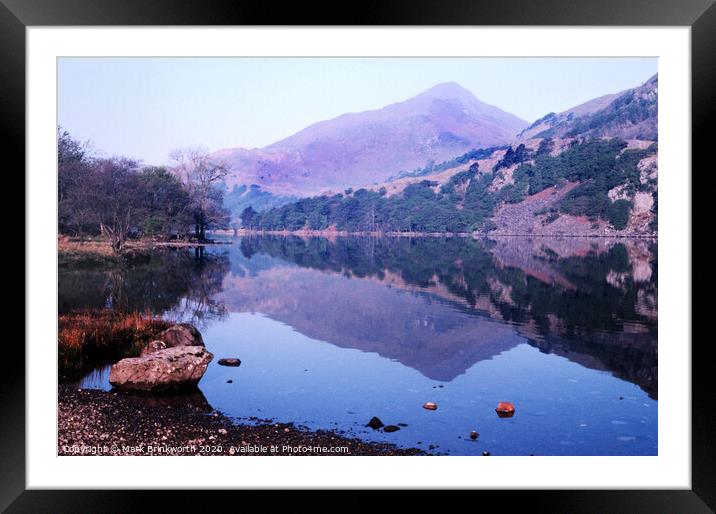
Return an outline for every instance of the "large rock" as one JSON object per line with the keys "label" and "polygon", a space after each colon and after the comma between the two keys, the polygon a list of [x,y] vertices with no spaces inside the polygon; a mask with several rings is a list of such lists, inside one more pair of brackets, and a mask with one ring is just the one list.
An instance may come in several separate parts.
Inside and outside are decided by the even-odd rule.
{"label": "large rock", "polygon": [[165,343],[168,348],[190,346],[205,346],[200,332],[192,325],[188,323],[182,323],[173,325],[159,334],[157,338]]}
{"label": "large rock", "polygon": [[209,363],[213,359],[213,355],[202,346],[182,346],[160,350],[150,354],[138,357],[123,359],[111,367],[109,381],[115,387],[126,390],[155,392],[162,391],[175,391],[195,388],[205,372]]}
{"label": "large rock", "polygon": [[166,349],[167,347],[166,343],[160,340],[152,341],[145,347],[141,350],[140,356],[144,356],[155,353],[162,350]]}

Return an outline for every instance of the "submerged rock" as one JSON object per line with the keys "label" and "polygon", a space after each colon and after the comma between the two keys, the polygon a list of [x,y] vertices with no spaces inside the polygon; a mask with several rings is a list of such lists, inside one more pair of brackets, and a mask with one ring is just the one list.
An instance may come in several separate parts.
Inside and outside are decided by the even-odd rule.
{"label": "submerged rock", "polygon": [[188,323],[182,323],[173,325],[159,334],[157,338],[165,343],[168,348],[191,346],[205,346],[200,332],[192,325]]}
{"label": "submerged rock", "polygon": [[432,402],[426,402],[423,406],[424,409],[429,410],[437,410],[438,407],[436,403]]}
{"label": "submerged rock", "polygon": [[236,367],[240,366],[241,364],[241,360],[237,358],[222,358],[218,360],[218,364],[223,366]]}
{"label": "submerged rock", "polygon": [[399,427],[395,425],[388,425],[383,428],[383,431],[388,433],[393,432],[400,430],[400,427]]}
{"label": "submerged rock", "polygon": [[125,390],[155,392],[194,389],[206,370],[209,363],[214,356],[202,346],[184,346],[163,349],[147,355],[133,358],[122,359],[111,367],[109,381],[114,387]]}
{"label": "submerged rock", "polygon": [[384,423],[377,417],[372,417],[366,426],[367,426],[375,430],[376,430],[384,426]]}
{"label": "submerged rock", "polygon": [[514,405],[510,402],[499,402],[497,407],[495,410],[499,417],[511,417],[514,415],[515,411]]}

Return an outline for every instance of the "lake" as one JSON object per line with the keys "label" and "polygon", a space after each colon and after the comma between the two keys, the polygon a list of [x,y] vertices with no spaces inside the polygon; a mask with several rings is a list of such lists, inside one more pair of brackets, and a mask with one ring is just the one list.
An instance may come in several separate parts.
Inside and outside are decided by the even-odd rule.
{"label": "lake", "polygon": [[[121,269],[61,267],[59,271],[59,311],[96,307],[150,311],[170,319],[193,322],[202,332],[207,348],[216,356],[198,386],[210,405],[245,424],[268,419],[318,429],[330,429],[371,441],[383,441],[449,455],[558,455],[656,455],[658,450],[657,315],[657,246],[653,240],[565,238],[500,238],[496,240],[449,237],[363,237],[307,238],[266,235],[231,239],[229,245],[208,246],[203,256],[182,248],[163,250]],[[78,381],[80,387],[109,389],[109,363],[98,363]],[[376,431],[364,426],[374,416],[401,429],[395,432]],[[515,416],[500,419],[494,409],[501,400],[515,404]],[[216,364],[221,357],[239,357],[243,363],[236,369]],[[438,403],[435,412],[422,408],[424,402]],[[477,441],[469,438],[471,430],[480,433]]]}

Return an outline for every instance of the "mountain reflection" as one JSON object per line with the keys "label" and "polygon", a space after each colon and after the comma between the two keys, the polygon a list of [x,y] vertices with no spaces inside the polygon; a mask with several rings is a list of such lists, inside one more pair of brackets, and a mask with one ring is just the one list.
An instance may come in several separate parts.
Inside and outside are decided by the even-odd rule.
{"label": "mountain reflection", "polygon": [[450,381],[477,363],[526,341],[544,352],[557,354],[588,367],[604,370],[637,384],[655,399],[657,394],[657,280],[656,245],[645,240],[506,238],[497,241],[462,238],[378,238],[364,237],[312,238],[261,236],[243,238],[231,248],[231,271],[225,277],[219,299],[231,311],[262,312],[308,336],[339,346],[374,352],[414,368],[431,379]]}
{"label": "mountain reflection", "polygon": [[509,238],[478,240],[467,238],[409,238],[259,236],[236,239],[233,245],[210,248],[200,259],[185,249],[167,249],[116,269],[61,266],[59,270],[59,313],[80,309],[107,308],[149,312],[206,326],[223,318],[227,312],[259,312],[289,326],[308,337],[338,346],[377,354],[399,362],[432,379],[449,382],[480,361],[486,360],[525,342],[546,353],[559,355],[590,368],[607,371],[642,387],[653,398],[657,398],[657,246],[648,240]]}

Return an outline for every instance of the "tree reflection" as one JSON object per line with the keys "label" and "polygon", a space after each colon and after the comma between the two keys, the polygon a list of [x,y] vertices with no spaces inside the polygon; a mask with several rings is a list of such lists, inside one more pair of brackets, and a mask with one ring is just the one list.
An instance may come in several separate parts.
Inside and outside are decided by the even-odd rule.
{"label": "tree reflection", "polygon": [[222,302],[215,299],[215,295],[221,291],[223,278],[230,268],[228,251],[203,251],[197,255],[193,250],[184,248],[167,248],[150,252],[119,266],[90,268],[70,266],[61,266],[58,271],[59,289],[59,313],[106,308],[122,312],[143,312],[195,323],[201,325],[225,315],[226,309]]}

